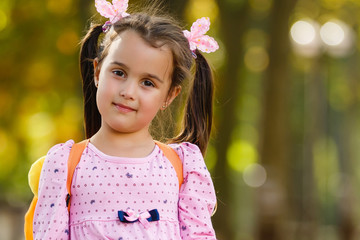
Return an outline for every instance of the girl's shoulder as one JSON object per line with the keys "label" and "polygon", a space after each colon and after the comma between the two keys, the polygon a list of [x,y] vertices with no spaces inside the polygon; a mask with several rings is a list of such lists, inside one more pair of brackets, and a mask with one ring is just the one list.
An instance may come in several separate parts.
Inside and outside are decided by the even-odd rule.
{"label": "girl's shoulder", "polygon": [[180,143],[171,143],[168,145],[174,149],[179,148],[186,150],[199,151],[200,151],[199,147],[195,144],[188,142],[182,142]]}
{"label": "girl's shoulder", "polygon": [[202,176],[203,178],[207,178],[211,176],[207,168],[205,161],[201,152],[199,148],[196,144],[194,144],[187,142],[182,142],[184,143],[174,144],[169,144],[169,146],[173,148],[177,153],[182,161],[183,171],[183,176],[186,183],[188,181],[185,179],[193,178],[193,175],[196,175],[197,177]]}
{"label": "girl's shoulder", "polygon": [[71,139],[63,143],[59,143],[51,147],[48,152],[47,155],[54,154],[52,155],[56,154],[55,155],[60,152],[70,152],[70,150],[72,147],[74,143],[74,140]]}
{"label": "girl's shoulder", "polygon": [[203,157],[201,152],[198,146],[195,144],[187,142],[183,142],[181,143],[175,143],[169,144],[170,147],[174,149],[179,156],[183,161],[187,159],[199,158],[202,159]]}

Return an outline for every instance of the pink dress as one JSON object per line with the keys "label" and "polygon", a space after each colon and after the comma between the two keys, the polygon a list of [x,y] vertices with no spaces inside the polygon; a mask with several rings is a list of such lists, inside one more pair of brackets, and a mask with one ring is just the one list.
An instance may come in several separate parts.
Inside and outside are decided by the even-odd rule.
{"label": "pink dress", "polygon": [[[178,154],[183,162],[184,181],[179,192],[178,179],[170,161],[166,159],[161,150],[156,146],[151,154],[143,158],[127,158],[110,156],[103,153],[90,143],[84,151],[73,176],[70,216],[67,209],[65,200],[67,193],[66,184],[68,155],[74,142],[70,140],[65,143],[56,145],[50,149],[46,157],[40,178],[38,195],[39,199],[35,210],[33,227],[35,239],[43,240],[48,239],[132,239],[216,239],[215,234],[211,221],[211,216],[216,200],[213,183],[200,151],[197,146],[189,143],[175,144],[170,145]],[[118,211],[141,216],[137,222],[121,222],[118,215]],[[147,222],[145,214],[154,209],[159,212],[159,220]]]}

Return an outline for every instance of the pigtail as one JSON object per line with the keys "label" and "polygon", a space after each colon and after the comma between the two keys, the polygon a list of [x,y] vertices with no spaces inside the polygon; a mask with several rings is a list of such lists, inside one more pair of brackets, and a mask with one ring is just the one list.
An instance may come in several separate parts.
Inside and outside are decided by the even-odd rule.
{"label": "pigtail", "polygon": [[94,72],[93,61],[98,55],[98,41],[99,37],[102,32],[102,25],[93,25],[90,29],[86,35],[82,40],[81,44],[80,57],[80,65],[81,75],[83,83],[84,106],[84,110],[85,130],[86,138],[89,138],[96,133],[99,129],[101,125],[101,117],[97,107],[96,100],[96,93],[97,89],[94,83]]}
{"label": "pigtail", "polygon": [[205,154],[209,140],[212,126],[213,102],[214,83],[210,66],[204,56],[196,49],[196,70],[186,105],[183,121],[182,132],[174,139],[174,142],[190,142],[196,144],[200,149],[203,155]]}

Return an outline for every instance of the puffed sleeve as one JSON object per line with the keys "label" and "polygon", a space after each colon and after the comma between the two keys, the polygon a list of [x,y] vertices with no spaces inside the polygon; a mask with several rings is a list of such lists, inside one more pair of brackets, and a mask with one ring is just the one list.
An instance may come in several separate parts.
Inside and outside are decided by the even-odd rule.
{"label": "puffed sleeve", "polygon": [[67,162],[70,150],[74,142],[70,140],[65,143],[56,145],[50,149],[46,156],[41,172],[40,177],[38,191],[38,201],[35,208],[33,226],[33,235],[35,240],[54,239],[62,240],[69,239],[69,217],[68,210],[66,206],[66,202],[67,190],[66,186],[67,176]]}
{"label": "puffed sleeve", "polygon": [[196,145],[189,143],[183,143],[174,147],[174,149],[179,155],[183,162],[184,181],[179,192],[179,213],[180,231],[182,239],[216,239],[215,232],[212,225],[211,218],[216,202],[216,197],[213,183],[209,172],[206,166],[200,150]]}

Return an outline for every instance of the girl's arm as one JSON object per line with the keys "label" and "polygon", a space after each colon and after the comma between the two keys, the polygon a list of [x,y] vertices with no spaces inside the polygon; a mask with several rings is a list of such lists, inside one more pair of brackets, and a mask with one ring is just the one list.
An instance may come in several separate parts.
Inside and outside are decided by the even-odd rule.
{"label": "girl's arm", "polygon": [[71,140],[63,144],[56,145],[50,149],[45,159],[40,176],[38,192],[38,201],[35,209],[33,227],[34,235],[34,240],[39,239],[64,239],[62,240],[70,239],[69,226],[69,213],[66,204],[67,188],[66,190],[67,170],[67,162],[70,150],[74,142]]}
{"label": "girl's arm", "polygon": [[199,149],[196,145],[188,143],[182,143],[175,149],[178,153],[183,162],[184,182],[181,187],[179,194],[179,213],[180,231],[182,239],[216,239],[215,232],[212,225],[211,218],[216,202],[215,190],[212,182],[210,174],[206,167],[203,157]]}

